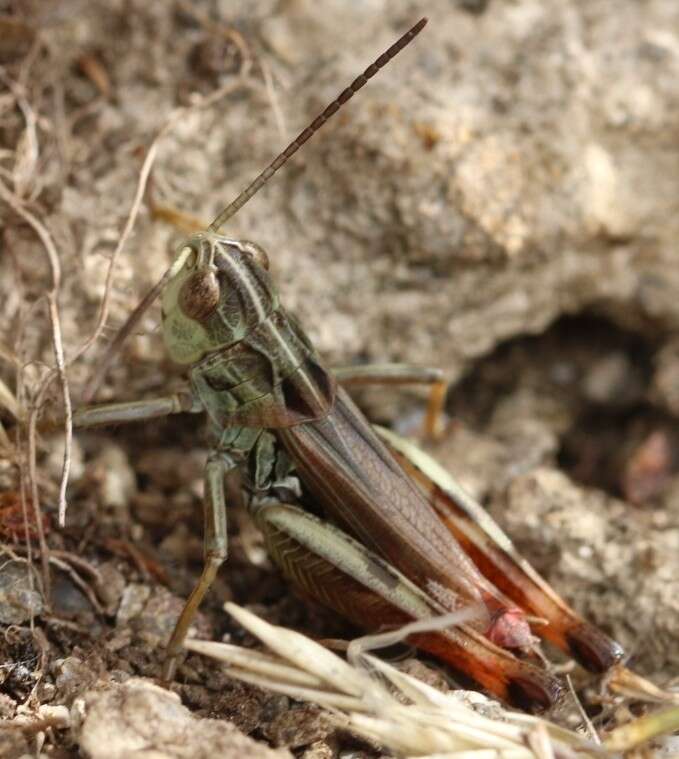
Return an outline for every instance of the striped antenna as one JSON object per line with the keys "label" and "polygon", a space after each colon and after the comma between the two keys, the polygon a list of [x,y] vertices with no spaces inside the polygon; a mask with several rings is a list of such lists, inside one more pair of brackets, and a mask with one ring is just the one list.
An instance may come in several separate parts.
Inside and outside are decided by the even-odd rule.
{"label": "striped antenna", "polygon": [[258,175],[246,189],[217,216],[208,229],[213,232],[217,232],[221,226],[237,212],[287,161],[306,141],[360,89],[383,67],[398,53],[411,42],[427,23],[427,19],[423,18],[381,55],[361,74],[308,126],[277,156],[267,168]]}

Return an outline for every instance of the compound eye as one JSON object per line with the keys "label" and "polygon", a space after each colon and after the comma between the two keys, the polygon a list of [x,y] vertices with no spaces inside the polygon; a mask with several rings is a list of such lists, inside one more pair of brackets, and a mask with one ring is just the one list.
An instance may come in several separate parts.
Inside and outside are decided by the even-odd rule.
{"label": "compound eye", "polygon": [[246,241],[241,243],[242,250],[252,257],[255,263],[265,270],[269,271],[269,259],[267,254],[261,246],[249,241]]}
{"label": "compound eye", "polygon": [[183,313],[188,317],[200,322],[206,321],[218,306],[220,299],[220,289],[217,277],[211,269],[205,268],[196,271],[188,277],[181,287],[178,300],[179,305]]}

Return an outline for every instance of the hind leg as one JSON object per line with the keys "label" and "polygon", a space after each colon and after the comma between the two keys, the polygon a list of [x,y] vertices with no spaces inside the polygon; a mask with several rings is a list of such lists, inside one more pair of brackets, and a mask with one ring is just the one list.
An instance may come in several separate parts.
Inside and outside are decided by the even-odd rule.
{"label": "hind leg", "polygon": [[[254,509],[256,522],[264,534],[269,554],[289,581],[306,596],[334,610],[364,629],[373,631],[390,627],[399,627],[413,620],[426,620],[440,616],[441,610],[436,602],[397,570],[338,528],[295,506],[276,503],[265,503]],[[420,632],[407,638],[408,642],[434,655],[503,700],[530,711],[541,711],[553,705],[560,692],[560,685],[551,675],[497,647],[476,631],[466,625],[437,629],[434,623],[430,632]]]}

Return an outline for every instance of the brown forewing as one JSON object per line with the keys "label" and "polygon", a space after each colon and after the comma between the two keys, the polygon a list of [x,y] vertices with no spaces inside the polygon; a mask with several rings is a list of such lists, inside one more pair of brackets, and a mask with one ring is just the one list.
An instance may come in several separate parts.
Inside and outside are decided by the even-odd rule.
{"label": "brown forewing", "polygon": [[[338,388],[333,408],[323,419],[276,432],[294,460],[304,482],[328,514],[364,544],[382,556],[446,609],[453,610],[471,602],[484,601],[491,614],[506,608],[509,602],[477,569],[450,532],[441,522],[429,502],[379,439],[343,389]],[[479,629],[486,630],[488,619],[480,621]]]}

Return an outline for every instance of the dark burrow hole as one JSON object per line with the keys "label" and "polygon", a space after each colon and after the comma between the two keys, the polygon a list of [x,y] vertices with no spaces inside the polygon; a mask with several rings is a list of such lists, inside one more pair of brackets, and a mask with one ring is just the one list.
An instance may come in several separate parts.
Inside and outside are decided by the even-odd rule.
{"label": "dark burrow hole", "polygon": [[655,354],[662,344],[663,334],[650,328],[642,333],[624,329],[602,316],[586,314],[561,318],[542,334],[517,338],[502,344],[493,353],[479,361],[451,393],[448,409],[452,416],[477,429],[483,430],[488,426],[499,403],[514,395],[528,394],[537,414],[542,406],[559,409],[559,448],[555,463],[575,480],[638,504],[645,504],[662,495],[664,487],[679,469],[679,437],[675,418],[653,399],[652,384]]}

